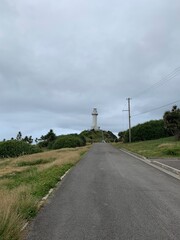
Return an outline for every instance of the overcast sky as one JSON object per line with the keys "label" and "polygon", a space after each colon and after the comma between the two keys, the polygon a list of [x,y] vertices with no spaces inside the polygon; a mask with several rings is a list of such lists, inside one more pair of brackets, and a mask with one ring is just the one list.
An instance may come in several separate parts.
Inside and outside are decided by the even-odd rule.
{"label": "overcast sky", "polygon": [[20,130],[23,135],[31,135],[38,138],[52,129],[58,134],[74,132],[80,132],[85,129],[90,129],[92,122],[91,112],[95,106],[98,110],[98,124],[102,129],[111,131],[115,133],[127,129],[128,125],[128,114],[122,110],[127,108],[127,97],[132,97],[131,103],[132,117],[132,125],[154,119],[160,119],[165,111],[171,109],[173,104],[141,115],[141,113],[178,101],[176,105],[180,105],[180,0],[172,0],[82,0],[0,0],[0,140],[15,137]]}

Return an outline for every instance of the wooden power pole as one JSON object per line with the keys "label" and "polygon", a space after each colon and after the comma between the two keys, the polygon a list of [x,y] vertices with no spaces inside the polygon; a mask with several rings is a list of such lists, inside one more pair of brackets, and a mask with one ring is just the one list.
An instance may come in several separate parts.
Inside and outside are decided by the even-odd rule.
{"label": "wooden power pole", "polygon": [[128,111],[129,125],[129,141],[131,144],[131,108],[130,104],[131,98],[127,98],[128,102]]}

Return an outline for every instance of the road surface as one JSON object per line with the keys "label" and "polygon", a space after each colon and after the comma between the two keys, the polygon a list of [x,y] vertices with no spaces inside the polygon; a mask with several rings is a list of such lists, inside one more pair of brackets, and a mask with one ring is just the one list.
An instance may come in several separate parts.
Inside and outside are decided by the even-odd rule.
{"label": "road surface", "polygon": [[42,208],[40,212],[30,226],[27,235],[27,240],[124,240],[180,240],[180,181],[172,177],[121,151],[114,148],[110,145],[105,143],[94,144],[83,160],[78,163],[67,175],[44,208]]}

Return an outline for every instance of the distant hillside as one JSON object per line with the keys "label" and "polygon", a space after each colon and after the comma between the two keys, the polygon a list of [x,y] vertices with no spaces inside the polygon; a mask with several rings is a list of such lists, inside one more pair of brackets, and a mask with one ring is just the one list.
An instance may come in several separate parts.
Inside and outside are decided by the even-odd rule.
{"label": "distant hillside", "polygon": [[117,138],[111,131],[98,130],[100,131],[90,130],[85,130],[79,134],[84,137],[85,137],[87,143],[100,142],[104,141],[107,142],[114,142],[118,139]]}

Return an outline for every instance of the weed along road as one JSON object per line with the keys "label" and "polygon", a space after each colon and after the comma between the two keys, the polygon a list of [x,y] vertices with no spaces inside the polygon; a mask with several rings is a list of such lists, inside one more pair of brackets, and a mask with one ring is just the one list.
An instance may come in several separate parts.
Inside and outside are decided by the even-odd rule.
{"label": "weed along road", "polygon": [[41,210],[37,217],[29,226],[26,239],[31,240],[131,240],[180,240],[180,181],[117,149],[106,143],[94,144],[86,155],[66,176],[58,188],[45,206]]}

